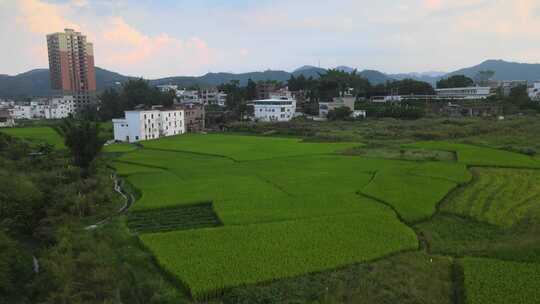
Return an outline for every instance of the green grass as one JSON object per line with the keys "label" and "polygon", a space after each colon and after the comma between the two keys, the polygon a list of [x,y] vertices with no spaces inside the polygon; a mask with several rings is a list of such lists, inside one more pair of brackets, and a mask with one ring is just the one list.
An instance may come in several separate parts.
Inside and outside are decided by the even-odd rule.
{"label": "green grass", "polygon": [[[191,227],[189,223],[177,223],[173,218],[177,209],[210,202],[223,227],[156,234],[142,234],[141,238],[163,267],[190,288],[195,296],[213,295],[216,291],[239,285],[262,282],[324,270],[373,259],[401,250],[417,248],[418,244],[415,234],[396,215],[387,205],[393,206],[406,221],[417,221],[434,215],[436,204],[454,187],[469,180],[470,176],[464,164],[452,162],[427,162],[384,159],[342,155],[336,152],[351,144],[317,143],[303,143],[291,138],[273,138],[231,135],[188,135],[144,143],[144,148],[120,155],[114,162],[118,173],[140,192],[140,198],[132,208],[132,217],[137,219],[134,225],[143,232],[146,226],[150,231],[169,230],[178,227]],[[148,217],[138,217],[145,213],[156,219],[149,222]]]}
{"label": "green grass", "polygon": [[506,228],[450,214],[439,214],[429,221],[420,223],[415,226],[429,245],[429,251],[435,254],[447,255],[461,257],[466,256],[487,257],[511,261],[534,262],[540,263],[540,228],[537,226],[526,225],[510,228]]}
{"label": "green grass", "polygon": [[390,210],[381,205],[373,204],[362,214],[304,220],[242,226],[228,226],[217,228],[140,235],[143,244],[153,252],[161,266],[188,286],[193,296],[198,299],[216,295],[224,290],[235,286],[258,283],[313,272],[336,268],[348,264],[370,260],[398,251],[414,249],[418,246],[415,234],[411,229],[398,222]]}
{"label": "green grass", "polygon": [[462,264],[464,272],[464,282],[466,303],[471,304],[475,304],[540,303],[540,264],[509,262],[489,259],[471,258],[466,258],[459,262]]}
{"label": "green grass", "polygon": [[473,168],[475,178],[472,184],[459,190],[452,198],[443,204],[441,208],[443,211],[455,213],[474,218],[478,220],[505,227],[510,227],[523,221],[532,221],[540,224],[540,170],[513,169]]}
{"label": "green grass", "polygon": [[[385,202],[392,206],[401,216],[406,222],[415,222],[429,218],[435,213],[437,204],[444,198],[447,193],[457,186],[457,183],[449,180],[430,177],[428,173],[424,176],[408,173],[402,170],[398,170],[394,169],[383,170],[377,173],[371,183],[362,188],[362,193]],[[458,171],[457,179],[464,174]],[[415,168],[415,172],[421,169]],[[429,166],[434,168],[437,166]]]}
{"label": "green grass", "polygon": [[56,148],[61,149],[65,148],[64,143],[63,137],[58,134],[55,130],[49,127],[28,127],[26,128],[6,128],[0,129],[0,132],[19,138],[29,141],[35,144],[47,143],[52,145]]}
{"label": "green grass", "polygon": [[235,288],[227,292],[219,299],[219,303],[230,304],[304,303],[323,303],[327,304],[360,303],[390,303],[411,304],[426,303],[449,304],[454,303],[449,295],[452,293],[452,259],[448,257],[436,256],[431,256],[419,251],[402,253],[372,262],[350,265],[334,271],[328,271],[275,281],[270,283],[253,286]]}
{"label": "green grass", "polygon": [[362,145],[358,143],[327,143],[323,144],[315,143],[306,143],[297,138],[262,137],[235,135],[210,134],[206,135],[185,135],[144,142],[144,148],[159,149],[208,154],[211,155],[219,155],[237,160],[252,160],[314,154],[327,154],[353,147]]}
{"label": "green grass", "polygon": [[127,143],[114,143],[116,144],[112,144],[104,146],[102,151],[108,153],[122,153],[131,152],[137,150],[137,148],[135,145]]}
{"label": "green grass", "polygon": [[431,150],[436,150],[453,151],[457,153],[458,161],[465,164],[473,166],[509,167],[524,168],[540,168],[540,162],[534,158],[523,154],[478,146],[463,144],[438,141],[433,141],[429,142],[419,142],[417,143],[404,145],[405,148],[413,148],[417,149],[421,148]]}

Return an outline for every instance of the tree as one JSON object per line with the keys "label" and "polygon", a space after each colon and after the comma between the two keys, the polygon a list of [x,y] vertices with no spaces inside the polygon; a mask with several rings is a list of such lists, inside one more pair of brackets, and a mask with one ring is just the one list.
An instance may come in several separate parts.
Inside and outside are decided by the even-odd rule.
{"label": "tree", "polygon": [[74,164],[82,169],[82,176],[88,176],[90,166],[103,147],[104,141],[99,135],[100,130],[98,124],[86,120],[78,121],[71,119],[65,119],[61,127],[65,140],[65,144],[70,150]]}
{"label": "tree", "polygon": [[474,80],[464,75],[455,75],[448,78],[439,80],[436,85],[438,89],[449,88],[469,87],[474,85]]}
{"label": "tree", "polygon": [[487,86],[488,82],[495,74],[495,72],[491,70],[481,70],[475,75],[474,79],[476,84],[482,86]]}
{"label": "tree", "polygon": [[138,79],[133,79],[123,84],[121,91],[119,92],[113,89],[109,89],[103,92],[100,96],[101,103],[98,115],[101,120],[109,120],[113,118],[123,116],[125,110],[132,110],[139,105],[147,106],[158,105],[169,106],[173,105],[176,95],[174,91],[162,92],[156,88],[151,86],[146,80],[140,78]]}
{"label": "tree", "polygon": [[350,117],[352,113],[352,111],[347,107],[340,107],[329,111],[327,116],[329,120],[344,120]]}
{"label": "tree", "polygon": [[257,86],[255,82],[250,78],[247,83],[246,90],[246,99],[250,101],[253,100],[257,99]]}

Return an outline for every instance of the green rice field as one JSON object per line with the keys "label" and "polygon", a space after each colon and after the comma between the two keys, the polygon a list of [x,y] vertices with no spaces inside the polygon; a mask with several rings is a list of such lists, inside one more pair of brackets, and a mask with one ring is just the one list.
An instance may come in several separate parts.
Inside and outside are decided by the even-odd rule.
{"label": "green rice field", "polygon": [[[171,137],[142,143],[144,148],[125,153],[114,160],[118,174],[125,177],[142,195],[132,208],[132,227],[141,233],[141,241],[154,255],[159,264],[189,290],[195,298],[207,298],[231,287],[268,281],[331,269],[353,263],[364,262],[402,251],[418,249],[419,244],[414,232],[406,223],[420,221],[433,215],[440,200],[453,189],[469,181],[471,175],[464,164],[448,161],[408,161],[344,155],[339,152],[362,145],[355,143],[306,143],[298,139],[213,134]],[[201,217],[200,222],[186,223],[174,223],[174,217],[182,218],[186,212]],[[206,211],[193,211],[196,205],[205,205],[210,201],[218,222]],[[208,221],[208,228],[200,228]],[[170,229],[188,229],[176,231]]]}
{"label": "green rice field", "polygon": [[26,140],[34,144],[40,144],[47,143],[52,145],[59,149],[65,148],[64,143],[63,137],[58,134],[55,130],[49,127],[27,127],[25,128],[6,128],[0,129],[0,132],[19,138]]}
{"label": "green rice field", "polygon": [[496,225],[506,227],[510,227],[523,221],[533,221],[540,224],[540,170],[514,169],[486,168],[473,168],[475,178],[470,186],[462,189],[455,194],[452,200],[444,204],[441,209],[447,212],[455,213],[467,216]]}
{"label": "green rice field", "polygon": [[464,272],[464,282],[466,303],[471,304],[479,304],[536,303],[540,303],[540,264],[510,262],[490,259],[474,258],[465,258],[461,262]]}

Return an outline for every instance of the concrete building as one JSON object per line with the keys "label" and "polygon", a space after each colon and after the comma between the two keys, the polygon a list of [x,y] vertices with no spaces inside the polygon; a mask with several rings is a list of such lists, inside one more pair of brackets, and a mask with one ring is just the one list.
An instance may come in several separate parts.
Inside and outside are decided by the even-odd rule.
{"label": "concrete building", "polygon": [[195,90],[189,90],[183,89],[181,90],[177,90],[176,93],[177,99],[179,103],[202,103],[202,101],[199,97],[199,91]]}
{"label": "concrete building", "polygon": [[332,101],[333,102],[319,102],[319,116],[324,118],[328,116],[328,112],[336,109],[341,107],[345,107],[349,108],[352,113],[355,109],[355,104],[356,98],[349,94],[342,97],[334,97]]}
{"label": "concrete building", "polygon": [[528,88],[528,94],[530,99],[534,101],[540,101],[540,81],[535,81],[532,87]]}
{"label": "concrete building", "polygon": [[176,108],[184,111],[184,116],[185,122],[186,132],[202,132],[205,128],[205,109],[204,105],[196,103],[191,104],[183,104],[176,106]]}
{"label": "concrete building", "polygon": [[277,92],[279,88],[277,84],[273,82],[268,81],[264,82],[261,81],[256,84],[256,88],[257,98],[259,100],[270,99],[273,92]]}
{"label": "concrete building", "polygon": [[66,95],[61,97],[54,97],[49,99],[48,104],[44,107],[44,111],[45,119],[61,119],[66,118],[75,113],[75,102],[73,96]]}
{"label": "concrete building", "polygon": [[114,133],[114,138],[116,141],[135,142],[146,140],[155,139],[162,137],[171,136],[185,133],[185,126],[184,111],[176,109],[166,109],[162,108],[160,109],[125,111],[125,118],[112,120]]}
{"label": "concrete building", "polygon": [[492,95],[490,87],[465,87],[461,88],[454,88],[436,89],[436,94],[438,99],[486,99]]}
{"label": "concrete building", "polygon": [[294,117],[296,110],[296,100],[289,98],[283,97],[279,98],[278,97],[274,98],[264,99],[252,101],[250,104],[254,107],[254,114],[253,118],[257,121],[290,121]]}
{"label": "concrete building", "polygon": [[203,89],[199,91],[199,97],[204,105],[217,105],[221,107],[224,107],[226,102],[227,94],[218,90],[214,88],[210,89]]}
{"label": "concrete building", "polygon": [[46,98],[35,98],[30,102],[19,104],[13,104],[11,107],[15,119],[62,119],[67,117],[71,114],[75,114],[75,104],[73,96],[61,96]]}
{"label": "concrete building", "polygon": [[96,84],[93,47],[92,43],[87,42],[86,37],[79,32],[66,28],[64,32],[59,32],[47,35],[47,41],[49,64],[51,87],[56,90],[60,90],[63,94],[73,96],[75,103],[74,108],[79,109],[94,105],[97,99],[95,95],[96,89]]}
{"label": "concrete building", "polygon": [[528,82],[525,80],[491,80],[487,82],[489,86],[494,92],[500,89],[501,94],[505,97],[508,97],[510,94],[512,89],[521,86],[527,86]]}
{"label": "concrete building", "polygon": [[0,109],[0,128],[10,127],[14,127],[15,125],[15,121],[12,113],[11,110],[7,109]]}

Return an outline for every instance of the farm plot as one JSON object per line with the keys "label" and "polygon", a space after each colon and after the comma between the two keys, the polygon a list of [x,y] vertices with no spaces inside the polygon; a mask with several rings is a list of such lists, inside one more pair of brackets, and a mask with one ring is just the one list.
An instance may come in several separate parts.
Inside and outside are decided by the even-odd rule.
{"label": "farm plot", "polygon": [[[198,223],[192,224],[179,210],[198,204],[211,202],[217,218],[224,226],[219,227],[146,234],[140,236],[144,244],[153,252],[160,264],[188,287],[196,297],[203,297],[225,288],[288,277],[373,259],[398,251],[417,248],[418,243],[414,232],[400,221],[389,205],[393,206],[406,221],[415,221],[432,215],[438,202],[449,190],[470,178],[464,165],[451,162],[418,162],[339,155],[336,151],[346,144],[306,144],[293,139],[260,138],[251,136],[242,137],[227,135],[188,135],[193,147],[176,144],[173,140],[184,141],[183,137],[170,138],[146,143],[156,148],[145,148],[121,155],[115,162],[120,173],[142,194],[131,211],[131,227],[142,232],[201,227]],[[217,222],[202,214],[203,224],[211,226]]]}
{"label": "farm plot", "polygon": [[49,127],[30,127],[26,128],[6,128],[0,129],[0,132],[19,138],[30,141],[32,143],[38,144],[43,143],[47,143],[52,145],[59,149],[65,148],[63,139],[56,131]]}
{"label": "farm plot", "polygon": [[531,221],[536,223],[540,223],[540,170],[512,169],[473,168],[475,179],[470,185],[461,189],[449,200],[441,206],[441,210],[467,216],[496,225],[504,227],[510,227],[522,221]]}
{"label": "farm plot", "polygon": [[404,145],[405,148],[420,148],[432,150],[436,150],[453,151],[457,153],[458,161],[465,164],[473,166],[507,167],[524,168],[540,168],[540,162],[535,158],[522,154],[506,151],[489,148],[457,143],[443,142],[434,141],[432,142],[420,142],[412,144]]}
{"label": "farm plot", "polygon": [[540,264],[509,262],[489,259],[475,258],[465,258],[461,262],[464,272],[464,282],[466,303],[470,304],[527,303],[540,303]]}
{"label": "farm plot", "polygon": [[[454,165],[456,169],[448,170],[447,165],[432,164],[423,166],[429,170],[423,171],[421,167],[415,167],[409,170],[405,170],[397,168],[384,169],[378,172],[370,183],[361,189],[361,193],[385,202],[393,207],[404,220],[408,222],[416,222],[428,218],[435,213],[437,204],[453,189],[458,186],[458,181],[464,182],[466,178],[465,168]],[[440,170],[439,174],[446,172],[445,178],[435,178],[430,175],[436,175],[436,170]]]}
{"label": "farm plot", "polygon": [[267,281],[335,268],[344,265],[369,260],[398,251],[418,248],[416,237],[412,230],[398,222],[392,212],[383,206],[373,204],[366,209],[364,214],[242,226],[227,226],[216,228],[140,235],[142,242],[156,257],[159,264],[167,271],[183,282],[197,299],[213,296],[230,287]]}
{"label": "farm plot", "polygon": [[184,135],[177,137],[170,137],[157,140],[149,141],[143,143],[145,148],[177,151],[197,153],[227,157],[238,161],[264,159],[302,155],[327,154],[361,145],[358,143],[311,143],[303,142],[297,138],[287,138],[265,137],[234,135],[210,134],[208,135]]}

